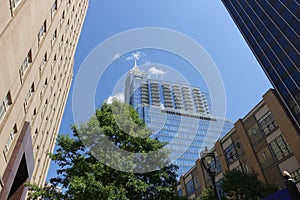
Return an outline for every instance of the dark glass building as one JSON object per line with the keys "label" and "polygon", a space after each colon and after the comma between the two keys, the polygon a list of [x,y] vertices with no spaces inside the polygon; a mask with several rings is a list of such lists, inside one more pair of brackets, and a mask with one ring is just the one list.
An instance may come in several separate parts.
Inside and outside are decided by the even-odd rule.
{"label": "dark glass building", "polygon": [[207,94],[202,92],[199,88],[194,86],[171,82],[153,79],[149,79],[147,74],[140,70],[136,64],[128,73],[125,86],[125,102],[133,106],[150,129],[152,138],[157,138],[162,142],[166,143],[166,148],[171,151],[169,159],[179,167],[178,174],[179,176],[187,172],[194,164],[199,157],[199,153],[206,147],[212,147],[217,140],[228,132],[234,126],[231,122],[223,118],[212,115],[210,112],[211,103]]}
{"label": "dark glass building", "polygon": [[256,57],[274,87],[278,92],[287,109],[299,130],[300,130],[300,0],[222,0],[224,4]]}

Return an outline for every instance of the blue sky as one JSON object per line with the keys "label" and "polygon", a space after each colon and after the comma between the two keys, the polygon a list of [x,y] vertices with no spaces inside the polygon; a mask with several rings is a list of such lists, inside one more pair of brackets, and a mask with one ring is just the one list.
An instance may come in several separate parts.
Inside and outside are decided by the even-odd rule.
{"label": "blue sky", "polygon": [[[204,48],[218,68],[224,83],[226,95],[226,117],[234,122],[240,118],[244,117],[262,98],[262,96],[271,86],[261,68],[220,0],[192,0],[186,1],[172,0],[166,0],[162,1],[156,0],[149,1],[131,0],[126,1],[122,0],[112,0],[108,1],[90,0],[88,12],[83,27],[75,56],[74,79],[76,78],[80,66],[84,60],[97,45],[116,34],[132,29],[147,27],[156,27],[174,30],[186,35],[194,40]],[[129,53],[112,63],[110,68],[106,71],[103,79],[99,83],[95,97],[97,106],[101,105],[102,102],[111,95],[112,90],[121,76],[133,66],[134,60],[125,59],[133,54]],[[142,65],[148,62],[158,63],[172,67],[172,60],[177,59],[180,64],[184,65],[184,61],[173,55],[165,52],[146,50],[141,49],[142,58],[138,60],[138,64]],[[64,134],[71,133],[70,125],[74,123],[72,113],[72,96],[73,88],[72,86],[65,110],[59,133]],[[52,164],[49,174],[50,178],[55,172],[55,166]],[[178,73],[185,74],[185,68],[176,68]],[[193,85],[198,84],[203,87],[200,78],[199,82],[195,81],[191,81]],[[192,77],[192,74],[186,74],[186,78]],[[112,85],[109,81],[113,81]]]}

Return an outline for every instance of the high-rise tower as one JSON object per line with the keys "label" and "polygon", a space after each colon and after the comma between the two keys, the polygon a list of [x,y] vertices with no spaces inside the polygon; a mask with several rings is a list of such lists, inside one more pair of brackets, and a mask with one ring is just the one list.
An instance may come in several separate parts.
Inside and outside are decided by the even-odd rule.
{"label": "high-rise tower", "polygon": [[72,79],[73,72],[74,56],[79,37],[88,6],[88,0],[5,0],[0,3],[0,119],[0,199],[24,199],[26,195],[26,190],[23,182],[33,182],[44,186],[50,162],[47,152],[53,151]]}
{"label": "high-rise tower", "polygon": [[232,122],[217,117],[210,114],[210,102],[206,94],[200,91],[198,87],[177,83],[159,80],[149,79],[146,73],[140,70],[136,64],[128,73],[125,86],[125,102],[133,106],[150,129],[153,138],[157,138],[161,141],[167,143],[166,147],[171,151],[170,159],[179,167],[179,175],[183,174],[191,168],[194,164],[195,160],[199,158],[199,154],[206,146],[211,147],[218,138],[228,132],[232,126]]}
{"label": "high-rise tower", "polygon": [[227,9],[244,37],[263,69],[269,79],[274,87],[278,92],[287,110],[294,121],[296,126],[300,131],[300,44],[300,22],[299,18],[300,14],[300,0],[264,0],[260,1],[256,0],[222,0]]}

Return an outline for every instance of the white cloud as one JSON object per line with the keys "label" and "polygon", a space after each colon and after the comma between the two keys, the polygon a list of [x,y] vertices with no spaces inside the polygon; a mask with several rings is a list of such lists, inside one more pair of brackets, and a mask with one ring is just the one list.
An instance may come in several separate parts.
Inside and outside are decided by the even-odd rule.
{"label": "white cloud", "polygon": [[140,51],[139,51],[132,53],[128,58],[127,56],[126,60],[139,60],[140,59],[143,54],[144,56],[144,53]]}
{"label": "white cloud", "polygon": [[116,60],[120,58],[121,56],[119,52],[117,53],[113,56],[113,60]]}
{"label": "white cloud", "polygon": [[111,104],[114,99],[116,99],[122,102],[124,102],[124,94],[122,93],[118,93],[112,96],[109,96],[107,100],[106,101],[107,104]]}
{"label": "white cloud", "polygon": [[160,69],[158,69],[155,67],[151,67],[148,71],[149,74],[152,75],[162,75],[166,73],[162,70]]}

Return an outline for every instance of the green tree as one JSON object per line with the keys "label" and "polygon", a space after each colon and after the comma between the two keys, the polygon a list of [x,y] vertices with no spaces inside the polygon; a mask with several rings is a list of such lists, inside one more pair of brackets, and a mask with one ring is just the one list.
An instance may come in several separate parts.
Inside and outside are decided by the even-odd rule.
{"label": "green tree", "polygon": [[263,184],[259,179],[258,181],[257,175],[253,173],[246,173],[239,170],[234,170],[230,171],[227,171],[224,175],[224,180],[222,184],[222,188],[223,190],[227,195],[227,196],[235,199],[246,200],[254,200],[261,199],[269,194],[273,193],[273,192],[277,191],[277,187],[274,185]]}
{"label": "green tree", "polygon": [[200,197],[197,198],[197,200],[214,200],[216,199],[215,195],[214,190],[209,188],[210,189],[206,189],[202,191]]}
{"label": "green tree", "polygon": [[[157,157],[153,156],[148,156],[147,153],[153,152],[163,148],[164,144],[156,139],[151,139],[149,130],[139,118],[137,113],[133,108],[118,101],[113,101],[112,104],[103,104],[102,107],[96,110],[96,115],[91,118],[88,122],[82,124],[78,127],[72,126],[74,136],[59,135],[58,140],[58,148],[55,154],[50,154],[51,159],[59,166],[56,177],[50,179],[51,189],[47,188],[41,188],[29,183],[30,199],[36,199],[42,196],[51,199],[77,199],[122,200],[134,199],[165,200],[176,199],[174,189],[176,185],[176,171],[178,167],[169,163],[168,159],[168,152],[162,151]],[[150,160],[150,164],[157,164],[154,171],[147,171],[147,167],[139,163]],[[122,153],[113,151],[116,147],[121,150],[140,154],[129,154],[124,161]],[[55,187],[62,187],[64,192],[59,194]],[[122,162],[121,171],[112,166],[118,166]],[[146,169],[142,173],[142,167]],[[149,165],[149,169],[154,167]]]}

